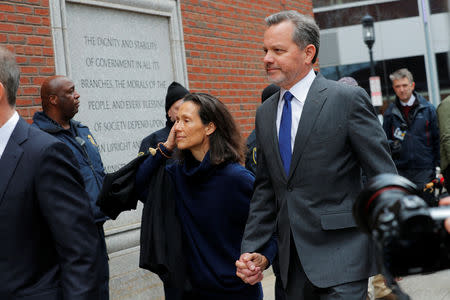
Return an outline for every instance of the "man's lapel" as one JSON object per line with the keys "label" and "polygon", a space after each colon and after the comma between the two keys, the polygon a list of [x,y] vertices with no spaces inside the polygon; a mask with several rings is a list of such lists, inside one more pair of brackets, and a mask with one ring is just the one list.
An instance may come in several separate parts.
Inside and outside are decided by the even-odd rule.
{"label": "man's lapel", "polygon": [[[270,133],[269,137],[270,141],[270,145],[266,145],[272,148],[275,155],[275,159],[278,166],[278,169],[286,181],[287,176],[284,170],[283,164],[281,159],[281,155],[279,149],[278,136],[276,123],[278,104],[280,96],[280,92],[277,92],[266,101],[270,103],[267,104],[270,105],[266,115],[263,115],[263,119],[267,119],[263,123],[268,125],[265,126],[269,126],[267,131],[264,131]],[[265,145],[261,145],[262,147],[267,146]]]}
{"label": "man's lapel", "polygon": [[4,194],[15,170],[23,154],[23,150],[20,145],[27,139],[28,134],[28,130],[26,122],[21,118],[20,118],[10,138],[2,156],[0,160],[0,206],[3,201]]}
{"label": "man's lapel", "polygon": [[327,99],[326,86],[326,79],[319,73],[316,77],[311,86],[307,95],[300,120],[294,144],[293,155],[289,175],[290,178],[295,171],[299,162],[312,130],[314,127],[315,123],[322,108]]}

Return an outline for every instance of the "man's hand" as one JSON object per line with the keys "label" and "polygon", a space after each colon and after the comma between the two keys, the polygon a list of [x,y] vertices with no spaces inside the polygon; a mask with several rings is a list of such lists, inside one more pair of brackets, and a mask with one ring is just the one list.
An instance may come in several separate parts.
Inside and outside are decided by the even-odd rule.
{"label": "man's hand", "polygon": [[[448,196],[443,198],[439,201],[439,205],[450,205],[450,196]],[[444,222],[445,229],[450,233],[450,218],[447,218]]]}
{"label": "man's hand", "polygon": [[244,253],[236,263],[237,268],[236,275],[242,279],[246,283],[253,285],[259,282],[264,278],[262,273],[267,267],[269,262],[265,256],[258,253]]}

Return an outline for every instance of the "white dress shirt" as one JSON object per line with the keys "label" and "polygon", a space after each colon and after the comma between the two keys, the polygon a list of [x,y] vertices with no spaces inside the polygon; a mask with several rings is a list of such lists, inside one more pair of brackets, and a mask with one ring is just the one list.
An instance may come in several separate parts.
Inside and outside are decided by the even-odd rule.
{"label": "white dress shirt", "polygon": [[12,133],[16,126],[19,119],[19,115],[18,115],[17,111],[15,111],[11,118],[1,127],[0,128],[0,160],[1,158],[10,138]]}
{"label": "white dress shirt", "polygon": [[[292,98],[291,103],[292,114],[291,139],[291,152],[293,151],[294,145],[299,123],[301,117],[304,104],[309,90],[316,76],[314,71],[312,68],[309,73],[302,79],[298,82],[289,90],[294,97]],[[277,128],[277,136],[279,133],[282,113],[285,100],[283,99],[284,94],[287,90],[280,88],[280,98],[278,103],[276,124]]]}

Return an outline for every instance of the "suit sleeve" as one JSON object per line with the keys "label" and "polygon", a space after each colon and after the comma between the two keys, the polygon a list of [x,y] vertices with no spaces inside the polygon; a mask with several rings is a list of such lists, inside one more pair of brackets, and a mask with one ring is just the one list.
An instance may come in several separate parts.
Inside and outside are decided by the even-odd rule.
{"label": "suit sleeve", "polygon": [[442,151],[441,155],[446,158],[446,161],[449,161],[450,147],[450,98],[449,100],[442,101],[437,110],[438,119],[439,123],[440,137],[440,143]]}
{"label": "suit sleeve", "polygon": [[431,129],[432,141],[431,139],[433,150],[434,167],[440,166],[440,136],[438,122],[436,110],[435,110],[433,105],[433,107],[431,110]]}
{"label": "suit sleeve", "polygon": [[[275,195],[269,175],[265,155],[263,149],[260,144],[259,132],[262,130],[256,130],[257,157],[256,174],[254,188],[254,192],[250,204],[250,208],[249,215],[245,229],[241,249],[241,253],[252,252],[265,252],[272,247],[269,246],[273,241],[273,236],[276,226],[276,217],[277,213],[276,208]],[[256,126],[258,129],[259,119],[257,113]]]}
{"label": "suit sleeve", "polygon": [[359,87],[352,97],[351,108],[349,113],[348,122],[349,136],[353,151],[355,152],[365,173],[369,179],[374,176],[381,173],[397,173],[396,168],[391,157],[387,139],[366,92]]}
{"label": "suit sleeve", "polygon": [[43,150],[35,184],[35,188],[41,211],[51,231],[57,252],[61,275],[61,285],[63,292],[63,299],[98,299],[99,275],[99,268],[97,260],[99,248],[99,236],[89,204],[89,198],[85,191],[82,177],[78,170],[78,165],[71,154],[71,150],[62,143],[55,143]]}

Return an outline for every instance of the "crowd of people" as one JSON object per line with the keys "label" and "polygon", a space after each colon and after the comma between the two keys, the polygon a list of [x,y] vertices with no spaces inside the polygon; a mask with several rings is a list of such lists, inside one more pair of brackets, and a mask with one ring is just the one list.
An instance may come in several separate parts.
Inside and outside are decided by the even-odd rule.
{"label": "crowd of people", "polygon": [[0,47],[0,211],[2,217],[0,235],[4,245],[0,250],[0,299],[109,299],[109,270],[103,223],[110,218],[114,219],[122,209],[108,201],[114,181],[121,181],[120,200],[126,199],[128,207],[135,207],[137,201],[144,202],[140,265],[158,274],[163,280],[166,300],[188,299],[259,300],[263,298],[261,283],[263,271],[272,265],[276,276],[276,299],[364,300],[367,296],[369,277],[377,274],[372,241],[358,230],[352,215],[352,206],[365,181],[380,173],[399,173],[412,181],[421,189],[436,176],[436,167],[441,165],[445,177],[449,177],[450,145],[449,98],[443,101],[437,110],[415,90],[412,74],[406,69],[395,71],[390,78],[397,98],[386,111],[381,124],[366,92],[348,77],[340,82],[327,79],[313,69],[319,52],[320,40],[319,29],[313,18],[294,11],[283,11],[267,17],[263,48],[265,72],[271,84],[262,93],[262,104],[256,112],[255,130],[249,136],[246,147],[238,126],[226,106],[216,97],[202,93],[192,93],[175,81],[168,88],[166,98],[166,127],[143,138],[137,159],[113,174],[105,174],[96,141],[88,127],[74,120],[81,102],[72,80],[62,75],[46,78],[41,87],[42,111],[36,112],[31,126],[17,114],[15,105],[20,73],[13,54]]}

